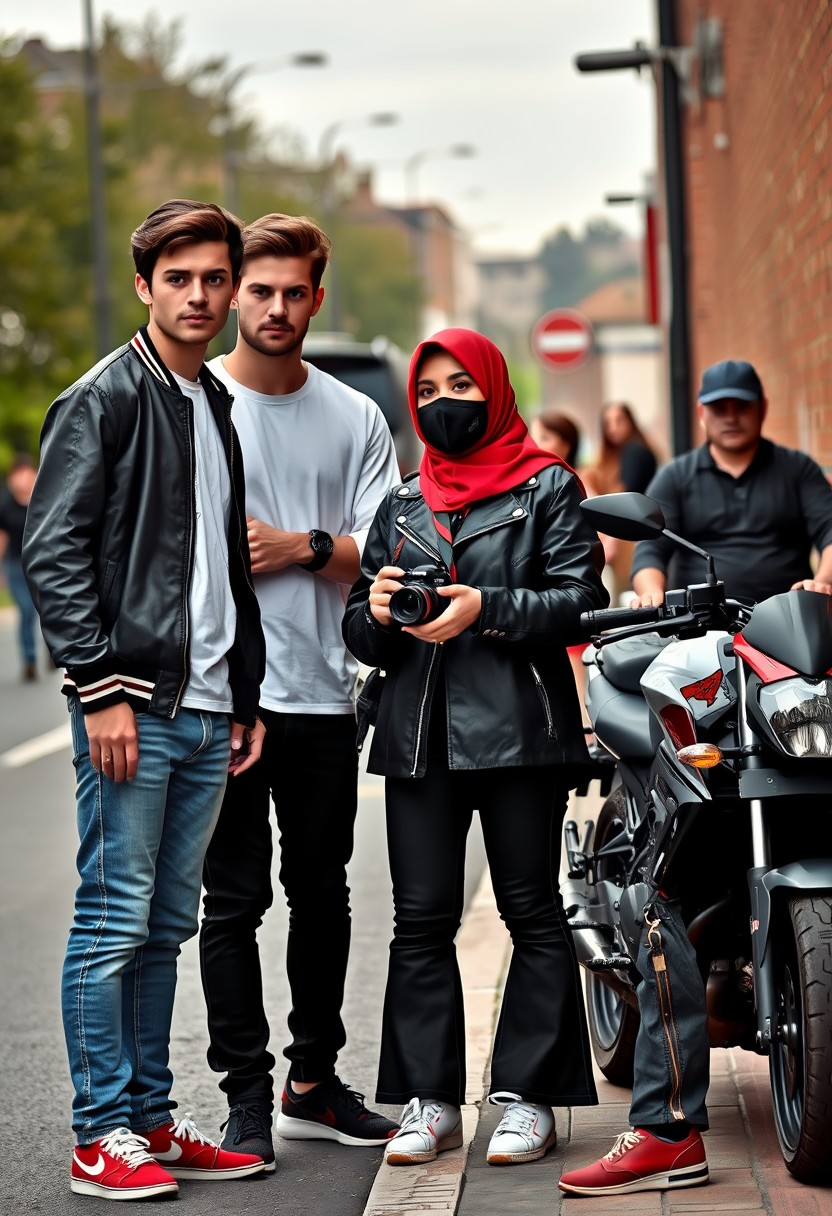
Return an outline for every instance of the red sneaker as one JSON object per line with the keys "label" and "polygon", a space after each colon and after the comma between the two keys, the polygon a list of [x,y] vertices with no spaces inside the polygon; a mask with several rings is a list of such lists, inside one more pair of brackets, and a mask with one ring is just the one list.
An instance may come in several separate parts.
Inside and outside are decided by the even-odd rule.
{"label": "red sneaker", "polygon": [[220,1181],[244,1177],[261,1172],[266,1168],[263,1158],[250,1154],[227,1151],[202,1134],[193,1123],[189,1112],[180,1118],[161,1128],[146,1133],[149,1150],[155,1160],[161,1162],[174,1178]]}
{"label": "red sneaker", "polygon": [[71,1190],[75,1193],[116,1200],[130,1200],[177,1193],[179,1189],[174,1177],[160,1166],[148,1152],[148,1141],[125,1128],[120,1128],[88,1145],[77,1145],[73,1151],[70,1181]]}
{"label": "red sneaker", "polygon": [[693,1128],[685,1139],[677,1143],[667,1142],[642,1129],[634,1129],[619,1135],[612,1149],[606,1156],[589,1166],[563,1174],[558,1185],[562,1191],[577,1195],[611,1195],[650,1190],[668,1190],[707,1183],[709,1176],[702,1136]]}

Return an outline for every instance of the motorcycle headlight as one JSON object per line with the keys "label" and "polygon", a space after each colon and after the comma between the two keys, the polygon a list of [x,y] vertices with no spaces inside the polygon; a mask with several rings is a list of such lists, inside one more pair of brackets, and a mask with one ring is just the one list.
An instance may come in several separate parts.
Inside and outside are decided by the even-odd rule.
{"label": "motorcycle headlight", "polygon": [[759,694],[760,707],[783,749],[794,757],[809,758],[832,758],[832,682],[826,679],[813,681],[797,677],[761,688]]}

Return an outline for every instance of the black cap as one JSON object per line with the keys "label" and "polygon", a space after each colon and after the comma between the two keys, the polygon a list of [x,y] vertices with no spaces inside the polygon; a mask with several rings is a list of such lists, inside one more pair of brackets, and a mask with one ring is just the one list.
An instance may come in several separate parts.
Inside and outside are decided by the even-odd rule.
{"label": "black cap", "polygon": [[722,399],[737,399],[749,401],[761,401],[764,395],[761,382],[754,368],[749,362],[737,360],[724,360],[709,367],[704,371],[697,401],[704,405]]}

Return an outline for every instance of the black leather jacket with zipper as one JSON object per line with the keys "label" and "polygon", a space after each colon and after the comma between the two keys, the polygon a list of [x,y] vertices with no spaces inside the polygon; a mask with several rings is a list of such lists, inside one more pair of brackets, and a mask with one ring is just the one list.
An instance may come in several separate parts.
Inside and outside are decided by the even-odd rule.
{"label": "black leather jacket with zipper", "polygon": [[[597,536],[578,509],[582,496],[576,476],[554,464],[509,492],[472,505],[452,542],[458,583],[478,587],[483,595],[480,621],[442,647],[449,768],[456,770],[583,763],[587,755],[575,685],[565,646],[580,640],[579,614],[609,603],[599,573],[604,562]],[[347,646],[360,661],[386,671],[367,769],[391,777],[419,777],[425,774],[428,724],[437,687],[440,647],[376,622],[368,610],[369,587],[381,566],[394,564],[406,570],[430,561],[442,566],[433,518],[414,479],[390,491],[372,525],[362,559],[362,577],[352,586],[342,630]]]}
{"label": "black leather jacket with zipper", "polygon": [[[47,413],[42,432],[40,468],[27,515],[23,554],[24,570],[37,606],[44,636],[55,663],[66,668],[64,692],[77,694],[86,713],[126,700],[136,710],[174,717],[189,677],[189,592],[193,567],[195,528],[193,406],[163,363],[143,327],[130,343],[111,353],[57,399]],[[226,451],[232,488],[227,565],[237,613],[236,636],[227,658],[236,720],[253,725],[266,658],[257,600],[252,584],[246,531],[242,458],[230,417],[231,397],[203,364],[199,374]]]}

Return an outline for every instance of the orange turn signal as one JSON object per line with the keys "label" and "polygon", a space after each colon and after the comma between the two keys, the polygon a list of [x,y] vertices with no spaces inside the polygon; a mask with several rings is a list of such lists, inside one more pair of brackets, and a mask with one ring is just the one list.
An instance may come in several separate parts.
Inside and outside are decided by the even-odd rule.
{"label": "orange turn signal", "polygon": [[719,764],[723,758],[722,750],[714,744],[704,743],[696,743],[678,749],[676,753],[678,759],[683,763],[696,768],[712,768]]}

